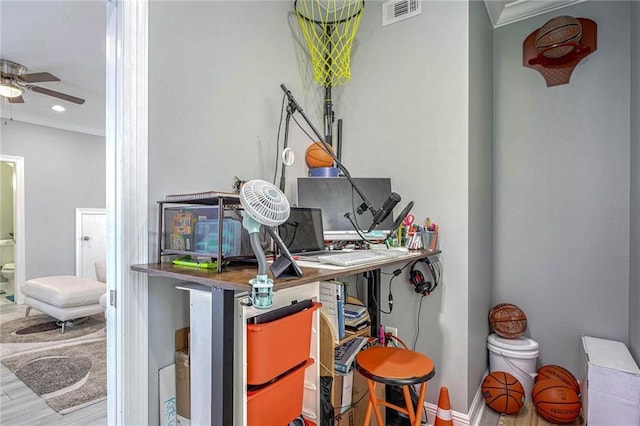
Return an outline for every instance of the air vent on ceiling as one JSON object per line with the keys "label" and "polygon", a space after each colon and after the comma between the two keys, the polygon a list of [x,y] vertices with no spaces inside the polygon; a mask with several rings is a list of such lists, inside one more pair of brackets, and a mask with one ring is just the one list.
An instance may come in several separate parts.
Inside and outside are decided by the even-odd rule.
{"label": "air vent on ceiling", "polygon": [[383,4],[382,17],[382,25],[384,26],[392,24],[421,14],[421,0],[391,0]]}

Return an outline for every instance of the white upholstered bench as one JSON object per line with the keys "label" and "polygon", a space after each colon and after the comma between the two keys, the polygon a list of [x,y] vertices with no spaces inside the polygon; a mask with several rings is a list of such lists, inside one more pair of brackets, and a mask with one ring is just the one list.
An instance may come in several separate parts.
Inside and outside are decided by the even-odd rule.
{"label": "white upholstered bench", "polygon": [[66,325],[71,326],[75,323],[71,320],[78,320],[95,314],[104,313],[105,307],[99,303],[100,299],[106,292],[106,285],[101,282],[75,276],[49,276],[28,280],[21,286],[21,290],[25,297],[24,302],[27,307],[25,316],[29,315],[30,310],[34,308],[58,320],[61,324],[63,334]]}

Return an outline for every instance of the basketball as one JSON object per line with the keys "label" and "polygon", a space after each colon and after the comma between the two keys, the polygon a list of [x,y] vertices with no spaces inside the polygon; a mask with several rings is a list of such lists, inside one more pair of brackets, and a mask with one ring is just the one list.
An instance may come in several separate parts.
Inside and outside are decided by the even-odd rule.
{"label": "basketball", "polygon": [[[324,145],[320,142],[314,142],[307,148],[306,153],[305,159],[307,164],[309,168],[330,167],[332,166],[334,161],[333,159],[326,150]],[[331,148],[331,152],[334,152],[331,146],[328,147]]]}
{"label": "basketball", "polygon": [[571,388],[562,382],[556,379],[544,379],[535,384],[532,391],[532,400],[537,413],[546,420],[553,423],[562,424],[572,423],[579,415],[581,408],[581,400],[577,393]]}
{"label": "basketball", "polygon": [[489,311],[489,324],[492,331],[499,336],[506,338],[517,338],[524,334],[527,327],[527,319],[525,314],[518,306],[508,303],[503,303],[495,306]]}
{"label": "basketball", "polygon": [[547,22],[538,30],[535,41],[537,51],[547,58],[559,58],[571,52],[575,48],[567,43],[578,43],[582,36],[582,25],[578,19],[570,16],[560,16],[552,19]]}
{"label": "basketball", "polygon": [[544,365],[538,369],[537,374],[535,381],[536,382],[547,379],[555,379],[559,380],[564,383],[569,387],[573,389],[579,396],[580,392],[580,386],[578,381],[572,373],[566,369],[558,365]]}
{"label": "basketball", "polygon": [[486,403],[493,411],[502,414],[514,414],[518,412],[524,404],[525,398],[525,393],[522,385],[516,377],[506,372],[497,371],[487,375],[482,382],[482,393]]}

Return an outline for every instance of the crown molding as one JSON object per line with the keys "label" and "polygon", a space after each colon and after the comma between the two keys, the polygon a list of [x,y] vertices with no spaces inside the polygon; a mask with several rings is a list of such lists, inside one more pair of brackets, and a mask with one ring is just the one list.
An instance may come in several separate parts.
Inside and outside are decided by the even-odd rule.
{"label": "crown molding", "polygon": [[587,0],[483,0],[492,24],[494,28],[506,25],[533,17],[542,14],[563,8],[586,1]]}
{"label": "crown molding", "polygon": [[15,112],[10,112],[0,108],[0,119],[18,121],[48,127],[97,136],[104,137],[105,135],[105,130],[100,128],[91,127],[63,121],[53,120],[34,115]]}

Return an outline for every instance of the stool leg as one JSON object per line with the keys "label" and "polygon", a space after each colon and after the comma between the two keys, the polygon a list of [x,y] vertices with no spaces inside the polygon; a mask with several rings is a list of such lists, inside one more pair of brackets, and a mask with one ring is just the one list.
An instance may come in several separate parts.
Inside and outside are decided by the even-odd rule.
{"label": "stool leg", "polygon": [[25,317],[28,317],[29,314],[31,309],[33,308],[30,307],[28,307],[26,308]]}
{"label": "stool leg", "polygon": [[[363,420],[363,425],[369,425],[370,423],[371,413],[372,407],[375,403],[372,399],[372,395],[376,394],[371,392],[372,385],[370,380],[367,380],[367,384],[369,391],[369,399],[365,413],[364,422]],[[375,385],[373,385],[374,391],[375,389]]]}
{"label": "stool leg", "polygon": [[375,413],[378,426],[381,426],[385,424],[382,418],[379,408],[376,395],[376,382],[368,379],[367,383],[369,391],[369,403],[365,414],[364,425],[370,425],[370,417],[372,405]]}
{"label": "stool leg", "polygon": [[416,408],[416,419],[414,425],[415,426],[420,426],[421,424],[423,410],[424,404],[424,400],[426,393],[427,383],[423,382],[421,385],[417,403]]}
{"label": "stool leg", "polygon": [[409,387],[408,385],[403,385],[402,387],[405,400],[405,404],[407,409],[408,414],[411,425],[415,424],[415,419],[416,417],[413,405],[413,402],[410,394]]}

